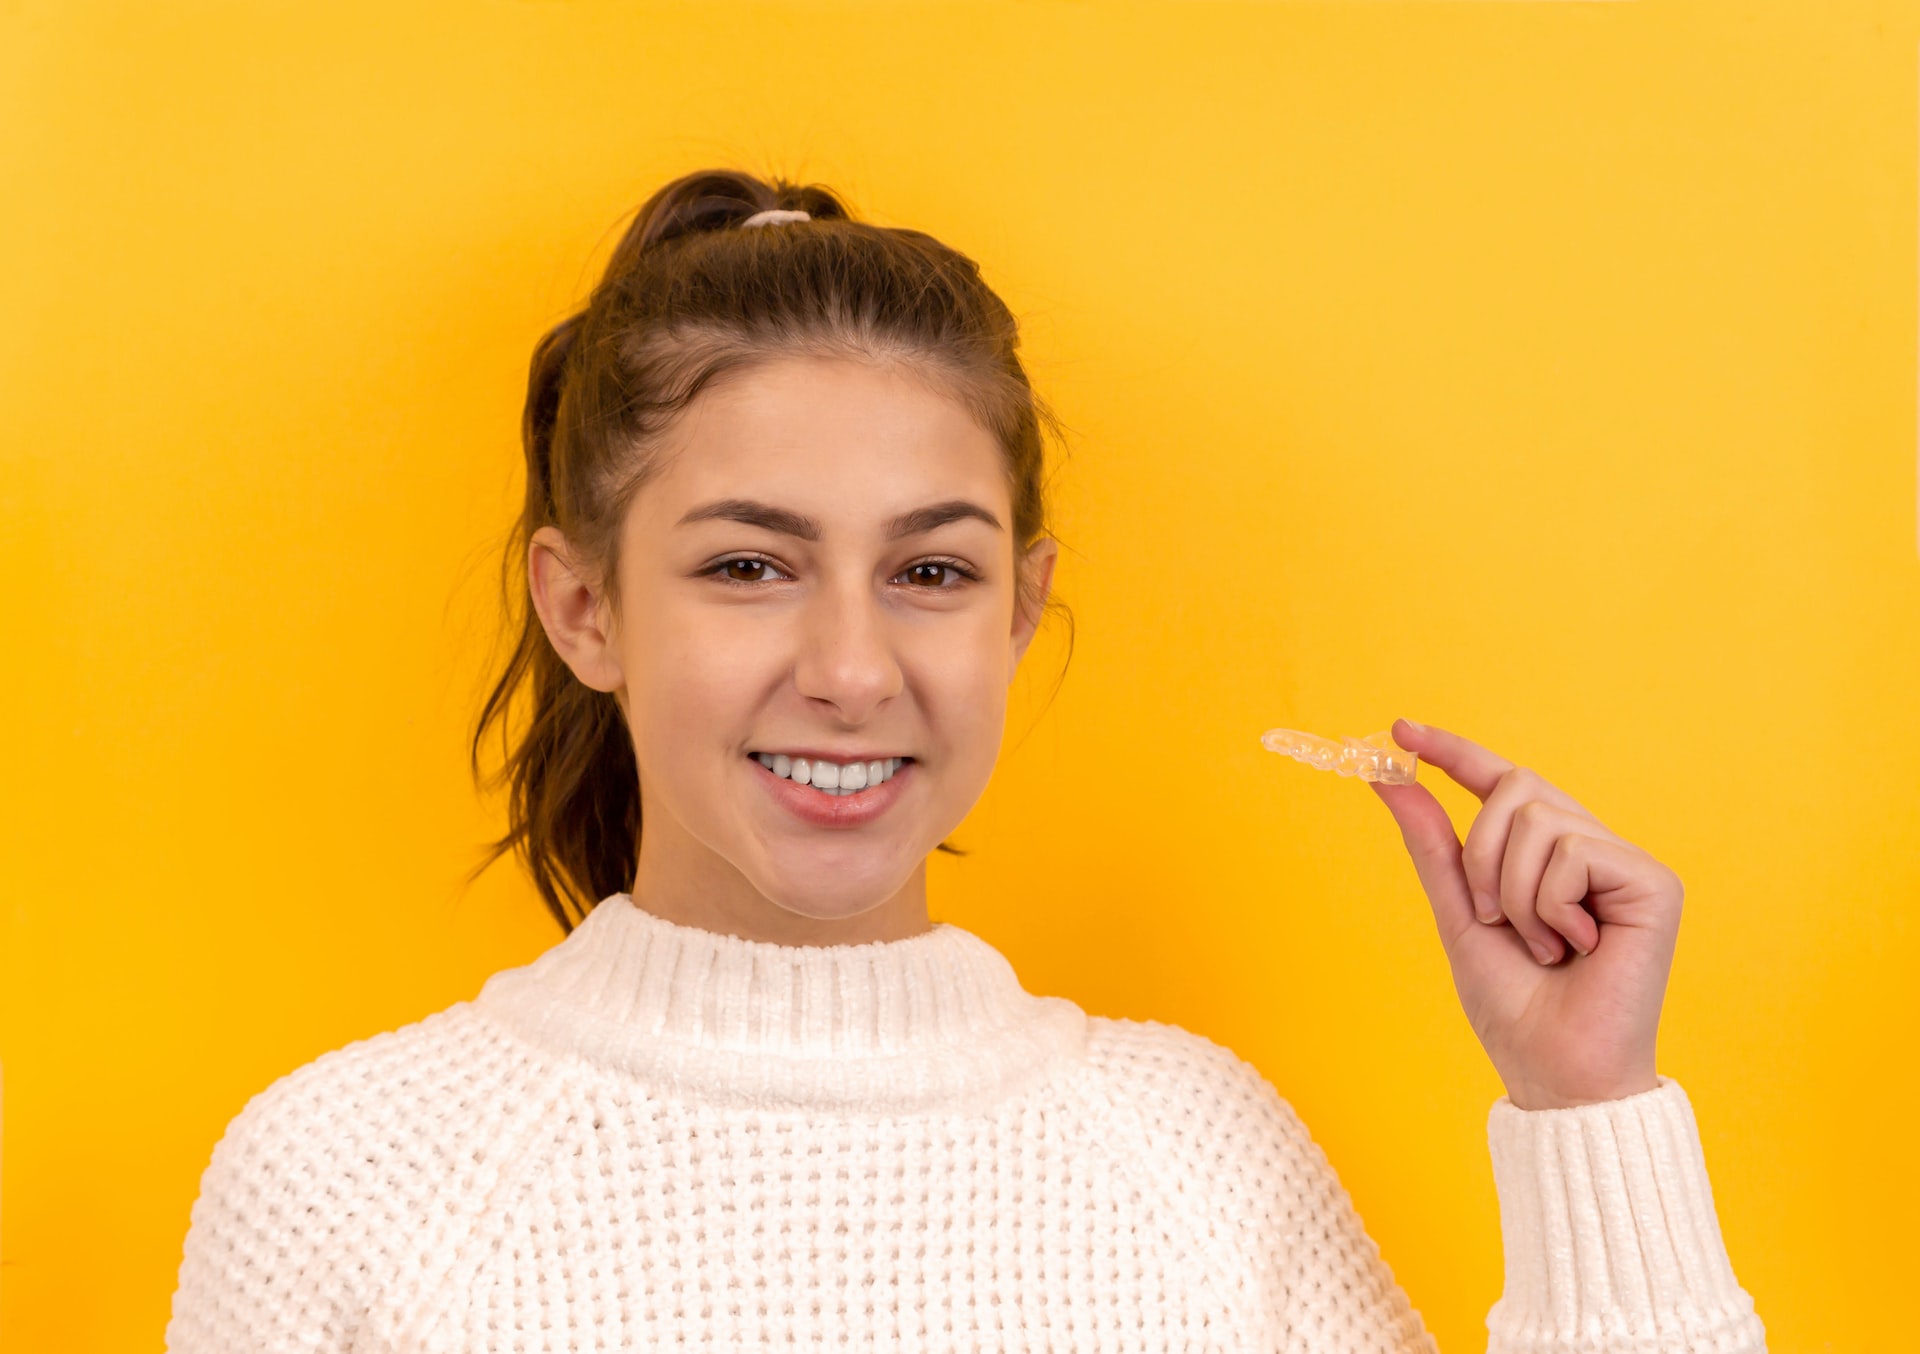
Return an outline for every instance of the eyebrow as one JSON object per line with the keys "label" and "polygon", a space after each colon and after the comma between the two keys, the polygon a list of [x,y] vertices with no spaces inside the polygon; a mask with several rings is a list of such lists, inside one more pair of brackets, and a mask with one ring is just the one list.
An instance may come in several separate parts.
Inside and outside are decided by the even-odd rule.
{"label": "eyebrow", "polygon": [[[800,513],[748,499],[730,498],[710,502],[688,511],[676,525],[684,525],[709,520],[738,521],[809,541],[818,541],[823,533],[819,520]],[[1000,531],[1001,523],[988,509],[966,500],[954,499],[922,507],[897,516],[888,523],[886,534],[888,540],[924,533],[953,521],[977,519]]]}

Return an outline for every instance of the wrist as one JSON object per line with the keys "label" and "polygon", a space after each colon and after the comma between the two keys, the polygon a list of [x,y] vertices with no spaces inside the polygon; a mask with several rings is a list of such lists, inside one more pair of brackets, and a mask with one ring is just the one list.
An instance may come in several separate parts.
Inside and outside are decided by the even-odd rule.
{"label": "wrist", "polygon": [[1527,1111],[1574,1108],[1613,1101],[1659,1089],[1660,1083],[1657,1074],[1649,1072],[1605,1087],[1587,1088],[1553,1088],[1514,1084],[1507,1085],[1507,1099],[1515,1108]]}

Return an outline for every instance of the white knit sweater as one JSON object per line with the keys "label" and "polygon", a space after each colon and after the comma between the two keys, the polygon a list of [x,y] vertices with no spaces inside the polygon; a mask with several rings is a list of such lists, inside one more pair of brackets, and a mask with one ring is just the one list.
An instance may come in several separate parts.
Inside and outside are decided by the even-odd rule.
{"label": "white knit sweater", "polygon": [[[1301,1119],[1252,1066],[1205,1038],[1162,1023],[1089,1017],[1070,1001],[1027,994],[995,948],[952,924],[900,941],[818,948],[748,941],[662,920],[615,893],[533,964],[493,975],[474,1000],[319,1057],[250,1100],[215,1148],[192,1213],[167,1340],[173,1354],[351,1351],[929,1350],[1413,1352],[1434,1344]],[[1505,1291],[1488,1316],[1492,1351],[1751,1354],[1764,1348],[1763,1328],[1726,1257],[1688,1098],[1666,1078],[1657,1090],[1596,1106],[1529,1112],[1496,1101],[1488,1126],[1507,1260]]]}

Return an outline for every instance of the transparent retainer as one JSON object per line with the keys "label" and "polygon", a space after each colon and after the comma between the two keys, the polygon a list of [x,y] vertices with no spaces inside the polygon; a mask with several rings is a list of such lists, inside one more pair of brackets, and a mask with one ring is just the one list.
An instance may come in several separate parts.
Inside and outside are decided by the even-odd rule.
{"label": "transparent retainer", "polygon": [[1389,732],[1380,732],[1361,739],[1344,737],[1338,741],[1295,730],[1271,729],[1261,735],[1261,743],[1267,750],[1288,756],[1320,770],[1331,770],[1342,776],[1357,776],[1364,781],[1394,784],[1414,784],[1417,779],[1418,754],[1400,747],[1393,740]]}

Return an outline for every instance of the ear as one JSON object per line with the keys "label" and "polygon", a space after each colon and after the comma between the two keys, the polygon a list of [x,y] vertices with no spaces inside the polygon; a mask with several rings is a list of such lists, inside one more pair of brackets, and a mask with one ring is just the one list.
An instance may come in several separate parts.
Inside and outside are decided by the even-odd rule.
{"label": "ear", "polygon": [[1050,594],[1052,577],[1058,553],[1058,543],[1051,538],[1043,537],[1029,548],[1024,565],[1019,571],[1022,581],[1016,592],[1009,679],[1030,645],[1043,614],[1046,601]]}
{"label": "ear", "polygon": [[624,673],[606,623],[607,619],[601,600],[576,564],[572,550],[558,529],[547,525],[536,530],[529,543],[528,574],[531,600],[554,649],[582,683],[592,689],[611,692],[624,688]]}

